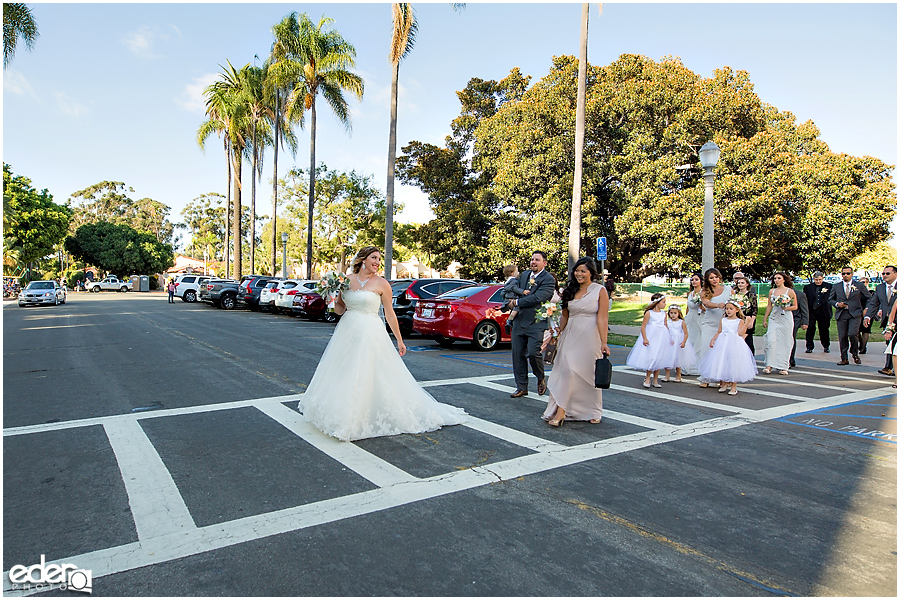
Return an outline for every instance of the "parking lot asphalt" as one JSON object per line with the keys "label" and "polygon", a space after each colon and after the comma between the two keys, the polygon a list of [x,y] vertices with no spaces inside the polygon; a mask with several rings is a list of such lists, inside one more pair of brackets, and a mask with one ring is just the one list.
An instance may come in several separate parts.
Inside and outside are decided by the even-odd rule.
{"label": "parking lot asphalt", "polygon": [[340,443],[307,426],[295,409],[335,326],[276,315],[214,309],[201,304],[167,303],[164,294],[70,294],[67,305],[21,309],[8,303],[3,306],[3,595],[71,595],[77,592],[11,585],[9,569],[46,562],[91,570],[93,594],[105,596],[751,596],[796,595],[895,596],[897,592],[897,401],[889,379],[874,373],[879,355],[865,356],[863,366],[842,370],[814,354],[801,356],[789,376],[760,375],[734,398],[695,386],[692,379],[651,390],[641,388],[642,375],[623,366],[627,348],[614,348],[614,386],[605,392],[602,424],[570,423],[552,430],[539,418],[547,400],[534,393],[515,400],[508,344],[486,354],[460,342],[448,350],[413,335],[405,361],[415,378],[440,401],[467,409],[468,423],[425,433]]}

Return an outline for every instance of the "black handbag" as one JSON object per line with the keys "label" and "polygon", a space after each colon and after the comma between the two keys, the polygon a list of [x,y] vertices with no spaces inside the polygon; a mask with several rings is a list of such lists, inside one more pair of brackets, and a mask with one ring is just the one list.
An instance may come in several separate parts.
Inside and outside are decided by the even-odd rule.
{"label": "black handbag", "polygon": [[555,339],[551,339],[543,353],[543,362],[547,365],[552,365],[554,361],[557,354],[557,342]]}
{"label": "black handbag", "polygon": [[609,389],[611,384],[612,372],[613,370],[611,361],[604,354],[603,358],[596,359],[595,364],[595,387],[602,389]]}

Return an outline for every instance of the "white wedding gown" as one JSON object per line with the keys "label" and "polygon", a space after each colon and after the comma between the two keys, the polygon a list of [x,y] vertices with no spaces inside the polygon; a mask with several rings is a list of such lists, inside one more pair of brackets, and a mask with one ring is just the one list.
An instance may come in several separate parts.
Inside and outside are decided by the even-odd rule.
{"label": "white wedding gown", "polygon": [[347,310],[335,328],[333,335],[321,358],[315,373],[298,406],[305,419],[323,432],[338,439],[348,441],[407,433],[419,433],[437,430],[443,426],[460,424],[467,419],[463,409],[439,403],[418,384],[406,367],[388,335],[379,313],[381,298],[377,293],[366,290],[344,291],[342,297]]}

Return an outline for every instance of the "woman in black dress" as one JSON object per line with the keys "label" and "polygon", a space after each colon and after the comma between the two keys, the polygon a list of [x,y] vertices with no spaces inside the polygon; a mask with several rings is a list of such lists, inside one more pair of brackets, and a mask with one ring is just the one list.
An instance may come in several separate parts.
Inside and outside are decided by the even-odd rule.
{"label": "woman in black dress", "polygon": [[753,354],[755,355],[755,350],[753,338],[755,330],[755,323],[758,312],[758,299],[749,281],[746,277],[736,277],[734,281],[737,286],[737,292],[748,297],[749,307],[743,310],[747,326],[745,341]]}

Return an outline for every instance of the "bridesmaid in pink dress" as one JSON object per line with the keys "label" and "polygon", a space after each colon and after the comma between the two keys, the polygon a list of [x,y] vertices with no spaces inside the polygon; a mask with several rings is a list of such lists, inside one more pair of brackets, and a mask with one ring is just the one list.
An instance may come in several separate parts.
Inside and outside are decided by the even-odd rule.
{"label": "bridesmaid in pink dress", "polygon": [[595,282],[598,275],[594,260],[588,256],[576,262],[569,282],[562,295],[562,313],[557,355],[548,381],[549,401],[542,418],[551,426],[558,427],[566,420],[585,420],[598,424],[602,417],[602,390],[594,387],[595,360],[610,352],[606,342],[608,329],[609,297],[605,287]]}

